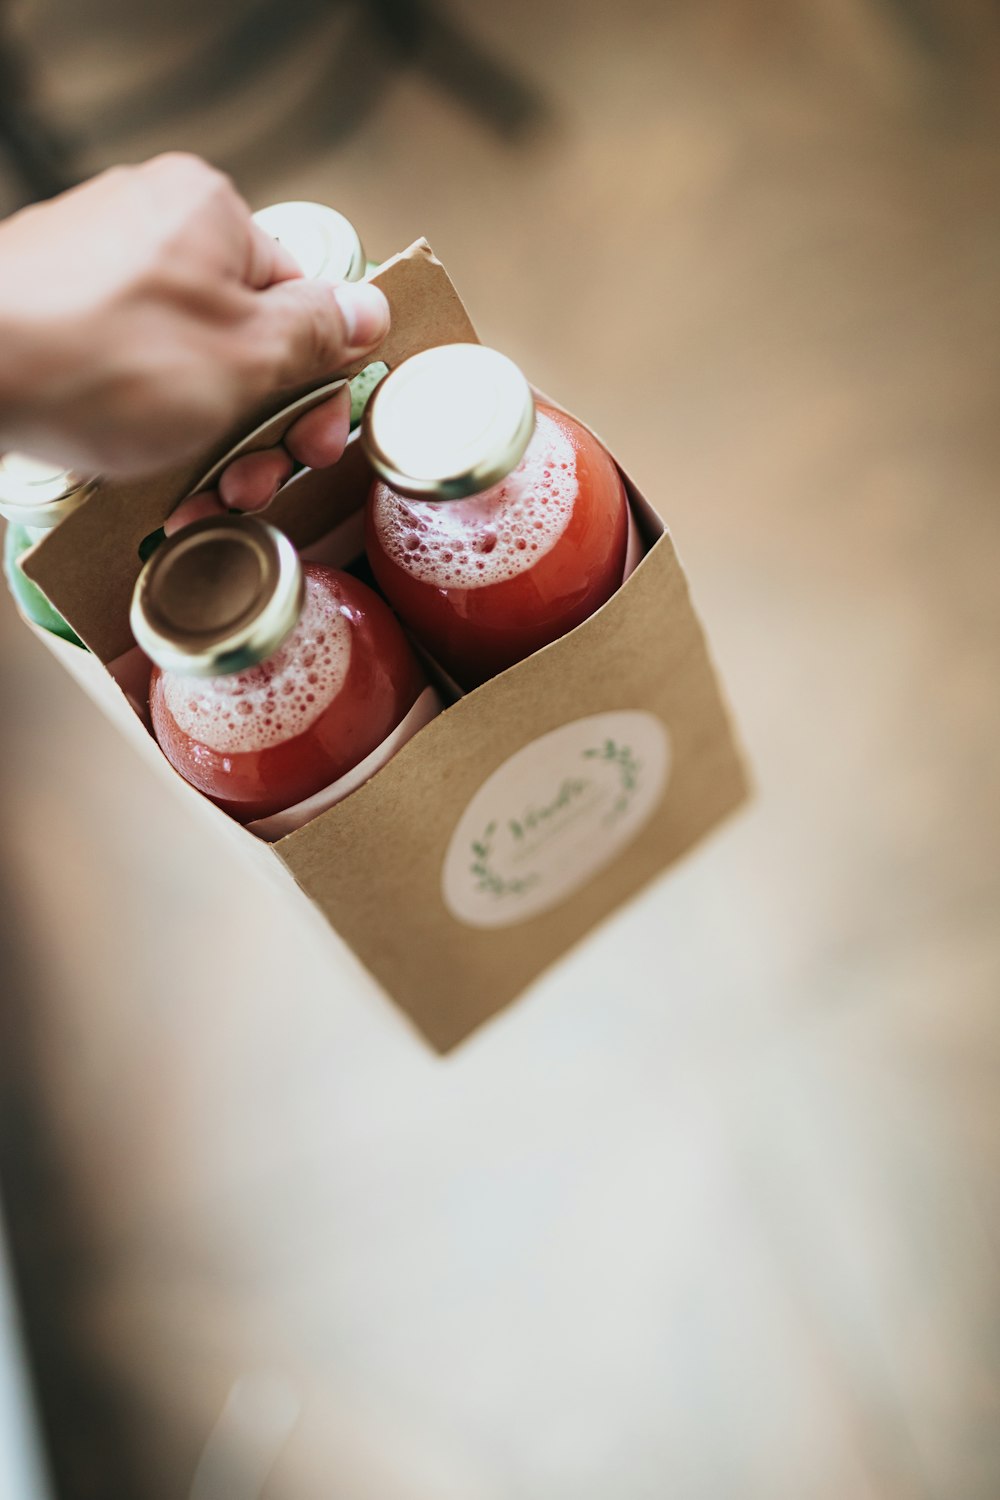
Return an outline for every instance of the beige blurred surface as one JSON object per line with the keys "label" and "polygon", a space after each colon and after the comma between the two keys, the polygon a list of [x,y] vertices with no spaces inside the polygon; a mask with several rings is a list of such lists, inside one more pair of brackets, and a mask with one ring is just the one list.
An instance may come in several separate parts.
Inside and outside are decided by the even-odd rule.
{"label": "beige blurred surface", "polygon": [[989,1500],[1000,1491],[1000,1323],[998,1303],[1000,662],[998,36],[987,6],[919,7],[948,37],[934,50],[904,4],[768,3],[452,6],[476,34],[523,62],[556,104],[558,130],[526,151],[507,151],[417,75],[393,82],[353,140],[273,163],[267,146],[323,105],[319,52],[247,92],[244,112],[216,108],[160,133],[101,141],[98,106],[122,74],[180,58],[204,6],[151,15],[107,0],[33,0],[18,13],[24,35],[46,35],[51,104],[91,133],[90,165],[173,143],[230,161],[254,205],[282,196],[326,198],[354,217],[376,255],[425,233],[450,268],[482,332],[603,432],[663,510],[685,561],[759,779],[755,807],[600,932],[520,1003],[444,1063],[430,1055],[351,964],[201,835],[0,601],[2,867],[12,980],[6,992],[9,1207],[42,1346],[69,1371],[51,1378],[67,1495],[187,1497],[201,1457],[198,1498],[249,1494],[275,1453],[265,1500]]}

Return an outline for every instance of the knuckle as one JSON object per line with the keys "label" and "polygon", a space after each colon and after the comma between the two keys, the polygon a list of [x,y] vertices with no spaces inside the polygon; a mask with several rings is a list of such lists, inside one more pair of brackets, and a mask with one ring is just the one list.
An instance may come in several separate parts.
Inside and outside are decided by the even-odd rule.
{"label": "knuckle", "polygon": [[258,328],[243,344],[242,357],[238,362],[243,381],[248,391],[255,395],[265,394],[270,390],[292,384],[295,363],[289,340],[283,333],[271,325],[265,328]]}
{"label": "knuckle", "polygon": [[198,177],[215,170],[202,158],[194,153],[178,150],[173,150],[159,153],[147,165],[162,175]]}
{"label": "knuckle", "polygon": [[310,371],[319,367],[327,354],[328,338],[328,318],[324,316],[324,308],[317,296],[309,295],[299,299],[298,338],[292,337],[292,351]]}
{"label": "knuckle", "polygon": [[218,168],[193,153],[175,151],[162,154],[147,164],[155,173],[164,189],[178,194],[181,200],[190,206],[217,199],[222,201],[236,197],[236,192],[232,180]]}
{"label": "knuckle", "polygon": [[142,171],[141,167],[129,164],[116,164],[105,168],[97,174],[94,180],[96,182],[113,185],[118,184],[124,184],[134,180]]}
{"label": "knuckle", "polygon": [[145,164],[149,175],[157,180],[159,185],[174,188],[184,188],[200,181],[204,171],[209,170],[206,163],[192,153],[173,151],[160,154]]}
{"label": "knuckle", "polygon": [[289,295],[289,314],[286,341],[286,383],[331,370],[336,364],[342,352],[339,319],[328,288],[322,282],[298,284]]}

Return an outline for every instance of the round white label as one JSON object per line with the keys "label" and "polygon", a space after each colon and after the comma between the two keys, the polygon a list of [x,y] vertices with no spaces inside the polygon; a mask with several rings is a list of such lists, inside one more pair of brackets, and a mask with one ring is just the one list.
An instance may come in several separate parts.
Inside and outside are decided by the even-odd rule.
{"label": "round white label", "polygon": [[445,905],[458,920],[475,927],[492,928],[513,924],[549,909],[572,894],[624,849],[643,827],[661,799],[670,769],[669,733],[659,719],[646,711],[617,711],[590,716],[568,723],[528,744],[499,766],[475,793],[454,830],[443,864],[442,886]]}

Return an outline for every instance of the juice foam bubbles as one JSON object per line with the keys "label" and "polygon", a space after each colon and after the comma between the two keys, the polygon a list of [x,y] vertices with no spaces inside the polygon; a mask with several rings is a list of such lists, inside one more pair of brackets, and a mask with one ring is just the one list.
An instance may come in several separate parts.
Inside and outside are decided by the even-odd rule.
{"label": "juice foam bubbles", "polygon": [[266,662],[242,672],[201,680],[165,672],[161,683],[164,705],[181,733],[222,753],[240,754],[264,751],[304,733],[330,705],[344,684],[351,657],[351,627],[325,581],[306,570],[306,599],[299,622],[285,643]]}
{"label": "juice foam bubbles", "polygon": [[503,583],[529,570],[553,548],[568,527],[579,492],[575,448],[570,438],[546,412],[538,410],[534,435],[519,466],[498,485],[469,499],[449,502],[429,502],[404,499],[380,482],[374,489],[373,520],[378,540],[387,557],[416,580],[437,588],[471,590]]}

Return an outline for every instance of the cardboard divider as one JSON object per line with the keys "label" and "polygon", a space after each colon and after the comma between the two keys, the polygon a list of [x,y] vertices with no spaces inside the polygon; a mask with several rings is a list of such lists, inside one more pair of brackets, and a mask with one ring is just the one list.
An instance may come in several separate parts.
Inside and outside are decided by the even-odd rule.
{"label": "cardboard divider", "polygon": [[[96,654],[83,652],[45,631],[34,631],[130,738],[159,776],[289,899],[307,898],[434,1046],[447,1051],[504,1006],[621,903],[697,843],[748,796],[746,773],[685,576],[663,521],[619,461],[640,548],[631,537],[628,574],[613,597],[570,633],[449,704],[349,795],[270,844],[238,824],[173,772],[141,717],[140,674],[127,624],[132,588],[139,569],[138,547],[203,476],[238,445],[276,441],[291,420],[287,404],[277,402],[245,424],[243,443],[233,434],[212,453],[149,482],[107,485],[25,555],[25,571]],[[304,471],[283,487],[267,514],[307,555],[336,562],[358,544],[360,507],[370,479],[361,445],[353,438],[340,464],[325,472]],[[393,303],[393,331],[376,357],[391,365],[422,348],[477,337],[444,268],[422,240],[381,268],[376,278]],[[320,400],[329,382],[304,400]]]}

